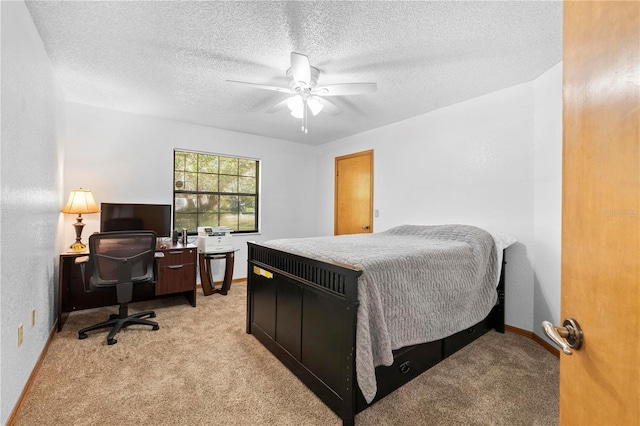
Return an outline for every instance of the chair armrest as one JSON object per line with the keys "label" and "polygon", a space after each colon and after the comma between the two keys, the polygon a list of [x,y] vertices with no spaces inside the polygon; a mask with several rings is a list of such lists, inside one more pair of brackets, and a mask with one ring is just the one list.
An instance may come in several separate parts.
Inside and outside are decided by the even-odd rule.
{"label": "chair armrest", "polygon": [[87,281],[85,275],[86,266],[90,260],[90,256],[83,256],[75,258],[74,262],[76,265],[80,265],[82,281],[83,283],[83,287],[85,292],[89,292],[91,291],[87,286]]}
{"label": "chair armrest", "polygon": [[157,282],[157,278],[159,273],[159,263],[158,259],[164,258],[165,256],[163,252],[159,252],[157,251],[155,252],[154,253],[154,276],[153,283]]}

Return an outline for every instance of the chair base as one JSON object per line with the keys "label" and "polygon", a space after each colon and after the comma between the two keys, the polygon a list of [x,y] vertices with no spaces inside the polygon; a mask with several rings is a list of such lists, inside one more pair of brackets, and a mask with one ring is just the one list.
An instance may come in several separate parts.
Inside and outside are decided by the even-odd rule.
{"label": "chair base", "polygon": [[98,329],[112,327],[112,329],[107,337],[107,341],[108,345],[112,345],[118,342],[114,337],[121,329],[130,325],[146,325],[151,326],[153,330],[158,330],[159,326],[157,322],[147,320],[142,318],[145,317],[153,318],[157,316],[154,311],[143,311],[127,316],[123,316],[115,314],[111,314],[108,320],[82,329],[78,333],[78,339],[84,339],[88,337],[86,332]]}

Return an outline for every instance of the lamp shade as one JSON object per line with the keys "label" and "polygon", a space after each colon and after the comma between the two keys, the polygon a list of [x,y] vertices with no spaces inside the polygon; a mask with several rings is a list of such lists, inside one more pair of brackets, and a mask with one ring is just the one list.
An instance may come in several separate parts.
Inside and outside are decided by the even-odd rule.
{"label": "lamp shade", "polygon": [[63,213],[75,214],[96,213],[100,212],[99,208],[96,204],[91,191],[80,188],[76,190],[72,190],[67,203],[61,211]]}

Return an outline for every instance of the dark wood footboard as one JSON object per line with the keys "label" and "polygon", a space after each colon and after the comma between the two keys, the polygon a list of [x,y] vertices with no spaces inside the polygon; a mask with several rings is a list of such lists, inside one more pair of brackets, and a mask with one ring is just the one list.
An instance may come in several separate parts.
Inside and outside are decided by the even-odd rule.
{"label": "dark wood footboard", "polygon": [[[249,242],[248,246],[247,305],[246,331],[254,336],[267,348],[348,425],[354,424],[355,414],[370,405],[366,403],[356,382],[355,361],[355,347],[357,308],[357,283],[362,271],[356,267],[315,259]],[[498,290],[499,302],[487,318],[474,326],[444,339],[394,351],[394,362],[393,366],[376,368],[378,391],[375,402],[477,338],[492,328],[504,333],[504,267]]]}

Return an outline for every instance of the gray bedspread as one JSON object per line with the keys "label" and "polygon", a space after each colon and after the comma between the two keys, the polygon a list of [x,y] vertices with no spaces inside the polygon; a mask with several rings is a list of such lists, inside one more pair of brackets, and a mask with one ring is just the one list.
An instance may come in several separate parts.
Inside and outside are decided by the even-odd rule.
{"label": "gray bedspread", "polygon": [[315,258],[322,258],[361,267],[363,271],[358,284],[358,297],[359,303],[356,336],[356,370],[358,383],[367,402],[371,402],[377,391],[375,367],[381,365],[390,366],[393,362],[392,350],[407,346],[441,339],[469,327],[485,318],[497,301],[496,285],[499,268],[495,243],[491,235],[482,229],[466,225],[421,226],[413,225],[402,225],[380,233],[321,237],[272,240],[264,244],[271,247],[299,252]]}

